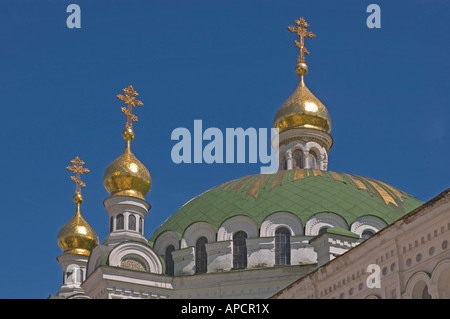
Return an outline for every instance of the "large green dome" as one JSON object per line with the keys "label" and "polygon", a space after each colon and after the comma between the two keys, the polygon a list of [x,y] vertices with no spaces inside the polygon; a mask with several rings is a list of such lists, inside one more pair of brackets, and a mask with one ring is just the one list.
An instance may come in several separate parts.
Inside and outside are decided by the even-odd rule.
{"label": "large green dome", "polygon": [[246,176],[217,186],[194,198],[185,204],[159,227],[149,240],[153,244],[158,236],[166,231],[174,231],[181,240],[186,229],[195,222],[207,222],[215,228],[216,232],[224,221],[233,216],[242,215],[250,217],[260,226],[266,217],[275,212],[289,212],[297,215],[304,225],[312,215],[322,212],[332,212],[343,217],[349,225],[359,217],[364,216],[375,216],[390,224],[412,210],[423,204],[420,200],[383,182],[369,178],[342,173],[327,171],[304,169],[296,170],[282,170],[272,174],[262,174]]}

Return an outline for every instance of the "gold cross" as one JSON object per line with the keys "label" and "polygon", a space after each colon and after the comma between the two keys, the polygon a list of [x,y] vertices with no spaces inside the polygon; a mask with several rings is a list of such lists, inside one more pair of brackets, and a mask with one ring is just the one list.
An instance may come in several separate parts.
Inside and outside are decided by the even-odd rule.
{"label": "gold cross", "polygon": [[71,180],[75,182],[76,184],[76,193],[81,193],[81,187],[85,187],[86,185],[85,183],[80,180],[80,174],[87,173],[91,170],[81,167],[85,164],[78,156],[70,162],[74,165],[66,167],[67,170],[71,171],[77,175],[75,176],[71,176]]}
{"label": "gold cross", "polygon": [[308,37],[311,39],[315,38],[316,36],[315,34],[306,30],[309,26],[309,24],[305,21],[306,20],[302,17],[295,21],[294,20],[295,24],[299,27],[290,26],[289,25],[288,30],[299,35],[300,39],[300,41],[295,41],[296,46],[300,49],[300,54],[298,58],[298,63],[305,63],[305,59],[304,54],[305,54],[309,55],[309,51],[305,48],[304,43],[304,37]]}
{"label": "gold cross", "polygon": [[122,94],[117,95],[117,98],[123,101],[127,106],[127,108],[123,107],[121,109],[122,113],[123,113],[127,116],[127,120],[126,127],[128,128],[132,128],[132,122],[137,122],[138,120],[137,116],[135,116],[132,112],[132,107],[139,106],[139,107],[143,105],[142,101],[136,100],[136,96],[140,95],[134,90],[134,89],[131,85],[127,88],[123,89],[124,94],[126,95],[120,95]]}

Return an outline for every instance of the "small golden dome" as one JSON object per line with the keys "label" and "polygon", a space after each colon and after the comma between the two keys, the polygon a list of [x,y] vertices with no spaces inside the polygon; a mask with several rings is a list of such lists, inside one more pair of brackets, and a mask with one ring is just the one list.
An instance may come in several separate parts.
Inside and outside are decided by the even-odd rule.
{"label": "small golden dome", "polygon": [[136,197],[142,199],[150,191],[151,185],[151,178],[148,169],[135,157],[130,148],[130,142],[134,137],[134,133],[131,128],[126,128],[123,135],[127,142],[125,151],[115,160],[108,166],[104,174],[103,181],[105,188],[111,196],[116,195],[123,195]]}
{"label": "small golden dome", "polygon": [[76,254],[89,256],[94,247],[99,244],[99,238],[95,232],[82,216],[80,212],[80,205],[82,201],[81,193],[80,195],[74,194],[74,200],[77,204],[77,210],[73,217],[69,220],[67,224],[63,226],[58,235],[57,240],[58,246],[66,253]]}
{"label": "small golden dome", "polygon": [[[306,86],[303,79],[303,76],[307,71],[301,75],[300,83],[294,92],[278,110],[274,116],[273,125],[274,128],[278,128],[281,132],[288,129],[295,128],[311,128],[320,130],[329,133],[331,130],[331,119],[327,109],[310,91]],[[299,75],[303,73],[299,72],[306,69],[300,67],[297,71]]]}

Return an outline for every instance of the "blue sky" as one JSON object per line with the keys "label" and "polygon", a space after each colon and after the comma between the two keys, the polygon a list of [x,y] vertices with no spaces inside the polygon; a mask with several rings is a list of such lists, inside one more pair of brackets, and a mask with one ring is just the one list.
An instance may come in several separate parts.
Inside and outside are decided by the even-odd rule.
{"label": "blue sky", "polygon": [[[121,136],[125,121],[116,96],[131,83],[139,93],[144,106],[134,111],[140,121],[134,125],[136,137],[132,144],[132,151],[149,169],[154,184],[146,199],[153,205],[145,221],[145,234],[148,238],[160,224],[191,198],[226,181],[259,172],[260,164],[173,164],[170,155],[175,142],[169,138],[176,127],[193,129],[194,119],[202,119],[204,128],[270,128],[275,112],[294,90],[299,80],[294,70],[298,52],[293,42],[296,38],[286,27],[303,15],[317,37],[307,41],[309,73],[306,78],[306,85],[328,108],[333,124],[334,145],[330,151],[329,170],[374,178],[388,183],[424,201],[431,199],[450,186],[450,143],[448,138],[450,111],[450,39],[448,22],[450,4],[447,0],[295,1],[239,0],[225,1],[115,1],[40,1],[1,1],[0,20],[0,85],[3,127],[0,136],[3,150],[0,163],[3,170],[1,187],[2,229],[1,298],[45,298],[59,290],[63,274],[55,258],[62,253],[56,242],[57,233],[76,211],[71,198],[75,187],[66,168],[75,156],[79,156],[91,171],[82,178],[88,186],[83,191],[82,214],[103,241],[108,233],[108,217],[102,202],[108,195],[101,182],[105,168],[123,151],[124,142]],[[381,7],[381,29],[368,29],[366,8],[372,2]],[[81,29],[68,29],[66,8],[73,2],[81,7]]]}

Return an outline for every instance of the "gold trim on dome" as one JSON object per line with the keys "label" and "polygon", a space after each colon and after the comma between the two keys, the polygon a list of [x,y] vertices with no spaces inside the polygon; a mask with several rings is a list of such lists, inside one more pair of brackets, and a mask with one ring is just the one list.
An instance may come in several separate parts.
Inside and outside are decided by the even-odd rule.
{"label": "gold trim on dome", "polygon": [[249,188],[246,193],[244,197],[245,198],[246,198],[251,195],[255,198],[259,197],[258,196],[259,191],[262,185],[266,178],[266,175],[259,175]]}
{"label": "gold trim on dome", "polygon": [[280,185],[282,184],[283,178],[286,172],[286,170],[282,170],[275,173],[275,175],[270,186],[270,189],[274,188],[275,186]]}
{"label": "gold trim on dome", "polygon": [[241,179],[232,189],[235,193],[238,193],[241,189],[247,182],[248,181],[252,178],[253,178],[253,175],[249,175],[251,176],[247,176]]}
{"label": "gold trim on dome", "polygon": [[362,181],[358,179],[354,176],[349,174],[346,174],[353,182],[358,189],[363,190],[367,190],[367,188]]}
{"label": "gold trim on dome", "polygon": [[391,203],[395,205],[396,206],[398,206],[397,202],[395,201],[393,197],[386,192],[383,188],[374,181],[367,178],[365,180],[371,184],[376,190],[385,202],[386,204]]}
{"label": "gold trim on dome", "polygon": [[[402,199],[396,195],[403,192],[383,182],[359,176],[331,171],[318,170],[314,169],[294,169],[292,170],[280,170],[275,173],[267,175],[263,174],[246,176],[236,180],[229,181],[218,186],[218,188],[237,194],[239,193],[243,194],[242,198],[245,199],[251,196],[256,199],[260,196],[263,189],[270,191],[276,186],[282,186],[284,182],[294,182],[300,180],[298,183],[303,183],[306,179],[319,177],[323,178],[344,184],[351,188],[366,191],[369,196],[374,197],[380,197],[386,205],[391,204],[400,207]],[[194,199],[203,195],[201,194],[182,205],[183,207]]]}
{"label": "gold trim on dome", "polygon": [[313,171],[314,176],[322,176],[322,172],[319,170],[315,169],[311,170]]}
{"label": "gold trim on dome", "polygon": [[406,195],[405,195],[399,190],[393,187],[392,186],[381,181],[378,182],[387,188],[397,196],[399,200],[403,202],[403,198],[406,198]]}
{"label": "gold trim on dome", "polygon": [[332,171],[329,171],[329,173],[333,178],[335,181],[339,181],[345,183],[345,182],[340,174],[337,173]]}
{"label": "gold trim on dome", "polygon": [[294,181],[298,179],[304,179],[304,170],[302,169],[296,169],[294,175],[294,179],[293,179]]}

